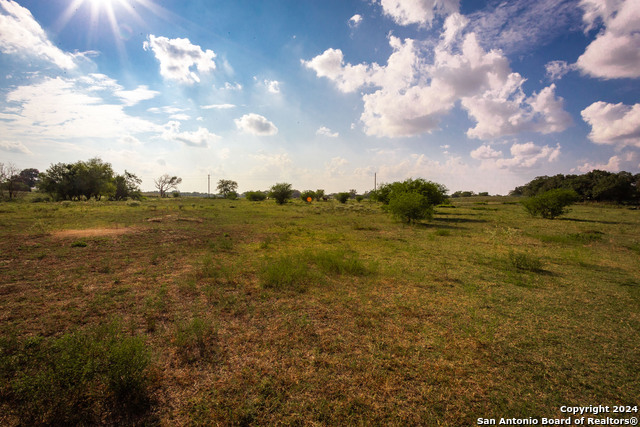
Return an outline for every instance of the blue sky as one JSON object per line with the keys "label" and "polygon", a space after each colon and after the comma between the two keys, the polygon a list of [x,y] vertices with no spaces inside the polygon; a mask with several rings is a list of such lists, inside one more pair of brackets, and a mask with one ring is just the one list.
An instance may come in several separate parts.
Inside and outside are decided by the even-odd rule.
{"label": "blue sky", "polygon": [[277,182],[289,182],[299,190],[323,188],[328,192],[372,189],[375,175],[380,183],[420,177],[444,184],[450,191],[469,190],[503,194],[539,175],[583,173],[593,169],[640,172],[640,3],[636,0],[524,0],[500,1],[433,0],[222,1],[132,0],[0,0],[0,163],[46,170],[51,164],[100,157],[120,172],[127,170],[143,178],[142,189],[153,190],[153,179],[165,173],[183,177],[182,191],[207,191],[207,175],[211,175],[212,189],[220,178],[236,180],[240,191],[267,189]]}

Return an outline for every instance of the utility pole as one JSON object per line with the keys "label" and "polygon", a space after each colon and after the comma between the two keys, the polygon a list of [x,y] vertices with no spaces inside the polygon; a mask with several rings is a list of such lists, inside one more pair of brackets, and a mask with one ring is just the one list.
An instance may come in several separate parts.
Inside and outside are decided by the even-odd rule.
{"label": "utility pole", "polygon": [[374,191],[377,191],[377,172],[374,172]]}
{"label": "utility pole", "polygon": [[210,174],[208,174],[208,187],[207,198],[211,197],[210,196]]}

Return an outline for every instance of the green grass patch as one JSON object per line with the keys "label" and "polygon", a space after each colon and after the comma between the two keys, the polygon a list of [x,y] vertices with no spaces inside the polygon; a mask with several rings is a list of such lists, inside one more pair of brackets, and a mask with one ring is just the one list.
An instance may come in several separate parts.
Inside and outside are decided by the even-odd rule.
{"label": "green grass patch", "polygon": [[0,343],[0,363],[7,386],[2,389],[3,398],[11,402],[13,415],[22,422],[28,424],[80,425],[97,424],[107,420],[114,422],[137,418],[147,410],[151,401],[150,388],[152,378],[150,374],[151,354],[143,339],[139,337],[127,335],[118,324],[113,323],[83,331],[71,332],[56,338],[3,339]]}

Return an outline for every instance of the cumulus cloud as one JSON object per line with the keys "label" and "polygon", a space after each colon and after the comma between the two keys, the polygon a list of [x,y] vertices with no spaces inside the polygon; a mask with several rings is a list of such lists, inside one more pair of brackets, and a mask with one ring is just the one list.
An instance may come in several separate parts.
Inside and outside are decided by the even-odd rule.
{"label": "cumulus cloud", "polygon": [[488,145],[483,145],[475,150],[471,151],[470,156],[475,159],[482,160],[500,158],[502,157],[502,151],[497,151],[492,148]]}
{"label": "cumulus cloud", "polygon": [[43,29],[34,18],[30,11],[11,0],[0,0],[0,52],[7,54],[21,55],[37,58],[54,64],[64,70],[75,69],[74,56],[61,50],[51,43]]}
{"label": "cumulus cloud", "polygon": [[442,116],[450,112],[459,100],[477,126],[468,131],[469,136],[484,139],[495,138],[525,131],[546,133],[563,131],[572,123],[571,117],[563,108],[563,100],[555,95],[555,86],[552,85],[529,97],[524,94],[522,87],[525,80],[520,74],[512,72],[507,59],[499,50],[486,51],[480,45],[474,32],[463,34],[468,21],[457,13],[445,19],[444,30],[439,42],[431,52],[425,50],[422,44],[411,39],[402,40],[394,36],[388,38],[393,51],[384,66],[375,63],[352,65],[345,62],[340,49],[329,49],[309,61],[302,61],[304,66],[315,71],[318,77],[325,77],[334,82],[340,91],[345,92],[374,88],[363,94],[364,109],[360,118],[368,135],[395,137],[412,136],[438,129]]}
{"label": "cumulus cloud", "polygon": [[582,0],[580,4],[584,10],[583,18],[587,31],[595,27],[597,23],[603,22],[604,28],[578,59],[576,65],[583,73],[591,76],[605,79],[622,78],[636,78],[640,77],[640,25],[640,3],[636,0]]}
{"label": "cumulus cloud", "polygon": [[180,122],[176,121],[169,121],[164,127],[164,131],[161,137],[166,140],[181,142],[189,146],[205,148],[220,139],[220,136],[210,132],[206,128],[200,127],[195,131],[191,132],[180,132]]}
{"label": "cumulus cloud", "polygon": [[333,138],[335,138],[339,136],[339,132],[332,132],[328,127],[322,126],[316,131],[316,135],[325,136]]}
{"label": "cumulus cloud", "polygon": [[458,12],[459,8],[459,0],[379,0],[385,14],[393,19],[397,24],[402,25],[419,24],[425,26],[430,26],[436,14],[445,15]]}
{"label": "cumulus cloud", "polygon": [[355,14],[349,19],[348,23],[351,28],[356,28],[359,26],[363,19],[361,15],[357,14]]}
{"label": "cumulus cloud", "polygon": [[280,82],[275,80],[269,80],[265,79],[263,82],[264,86],[267,88],[268,92],[273,93],[275,94],[280,93]]}
{"label": "cumulus cloud", "polygon": [[581,173],[587,173],[593,170],[602,170],[612,172],[618,172],[621,170],[621,166],[622,158],[618,156],[612,156],[607,163],[593,163],[587,162],[580,166],[571,169],[572,173],[580,172]]}
{"label": "cumulus cloud", "polygon": [[591,126],[591,131],[589,135],[590,140],[599,144],[640,147],[640,104],[635,104],[631,106],[621,103],[613,104],[600,101],[592,104],[583,110],[581,113],[582,118]]}
{"label": "cumulus cloud", "polygon": [[525,143],[513,143],[510,149],[511,157],[506,158],[502,156],[502,152],[498,152],[492,149],[488,146],[483,146],[471,152],[471,157],[481,160],[481,169],[528,169],[536,167],[545,162],[552,162],[558,159],[561,152],[561,148],[559,144],[554,147],[546,146],[539,146],[530,141]]}
{"label": "cumulus cloud", "polygon": [[278,128],[271,122],[263,116],[253,113],[243,115],[241,118],[233,120],[235,123],[238,129],[243,132],[261,136],[268,136],[278,134]]}
{"label": "cumulus cloud", "polygon": [[224,88],[222,89],[227,90],[239,91],[242,90],[243,86],[239,83],[235,83],[225,82]]}
{"label": "cumulus cloud", "polygon": [[169,39],[165,37],[157,37],[153,35],[149,35],[148,40],[143,43],[144,50],[152,50],[156,58],[160,63],[160,72],[163,77],[169,80],[174,80],[186,84],[200,83],[200,77],[198,73],[206,73],[216,69],[216,65],[214,61],[216,55],[213,51],[208,49],[203,51],[201,47],[193,44],[186,38]]}

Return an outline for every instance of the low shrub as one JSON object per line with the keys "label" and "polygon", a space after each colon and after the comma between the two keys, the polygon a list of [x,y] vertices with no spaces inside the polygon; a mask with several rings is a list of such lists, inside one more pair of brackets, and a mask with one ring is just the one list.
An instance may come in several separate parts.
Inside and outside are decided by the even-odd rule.
{"label": "low shrub", "polygon": [[540,216],[546,219],[553,219],[568,212],[567,207],[574,203],[578,200],[578,196],[576,192],[572,190],[560,189],[555,189],[548,191],[524,200],[521,203],[531,216]]}
{"label": "low shrub", "polygon": [[270,191],[269,196],[275,199],[276,203],[282,205],[286,203],[291,197],[293,193],[292,185],[288,183],[278,183],[272,186]]}
{"label": "low shrub", "polygon": [[251,191],[246,193],[245,194],[245,198],[250,201],[261,201],[265,200],[267,196],[265,193],[257,191]]}
{"label": "low shrub", "polygon": [[218,345],[217,342],[217,331],[214,325],[210,322],[195,316],[195,318],[187,322],[180,322],[176,324],[176,328],[173,337],[173,343],[176,348],[178,354],[185,363],[193,363],[199,361],[211,361],[217,354]]}
{"label": "low shrub", "polygon": [[337,194],[336,194],[335,198],[341,203],[345,203],[349,200],[350,196],[350,193],[346,192],[342,192]]}
{"label": "low shrub", "polygon": [[535,272],[542,270],[542,261],[536,257],[528,253],[522,252],[518,252],[510,251],[508,257],[508,261],[510,266],[518,270],[521,270]]}
{"label": "low shrub", "polygon": [[150,401],[149,395],[151,354],[143,339],[125,334],[116,322],[89,330],[69,333],[57,338],[30,338],[23,341],[0,341],[0,364],[8,387],[2,390],[2,398],[8,400],[21,422],[28,425],[81,425],[98,424],[109,418],[112,423],[122,422],[129,415],[139,417],[148,409]]}

